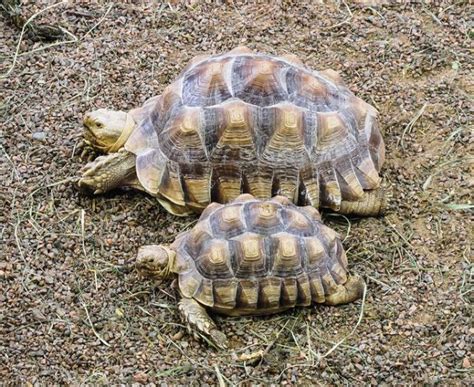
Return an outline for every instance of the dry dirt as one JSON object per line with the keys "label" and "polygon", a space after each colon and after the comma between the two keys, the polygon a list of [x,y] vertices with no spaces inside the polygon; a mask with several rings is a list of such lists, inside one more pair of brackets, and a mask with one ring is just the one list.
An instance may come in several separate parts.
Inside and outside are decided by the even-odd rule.
{"label": "dry dirt", "polygon": [[[0,17],[0,93],[1,145],[2,253],[0,264],[0,381],[15,383],[76,383],[263,384],[271,383],[294,384],[472,384],[472,240],[473,140],[472,69],[473,9],[469,1],[441,1],[416,4],[362,7],[352,3],[263,5],[235,2],[229,5],[208,5],[197,0],[190,6],[171,4],[129,5],[75,1],[53,8],[38,17],[37,21],[59,23],[70,32],[65,42],[45,43],[24,39],[18,47],[16,62],[8,75],[21,33]],[[191,226],[196,218],[177,218],[166,213],[152,198],[137,192],[116,192],[96,198],[79,194],[72,183],[82,165],[96,154],[82,145],[81,118],[86,111],[100,107],[128,110],[162,91],[194,55],[227,51],[241,44],[273,54],[296,53],[310,68],[338,70],[354,92],[379,109],[388,156],[382,175],[394,194],[388,214],[382,218],[357,219],[325,214],[325,222],[347,236],[344,242],[353,270],[363,275],[368,284],[366,301],[340,307],[315,306],[265,318],[215,318],[222,329],[231,339],[232,349],[219,352],[188,335],[179,318],[169,282],[157,287],[122,268],[143,244],[172,241],[178,232]],[[47,2],[28,2],[22,10],[29,16],[45,7]],[[267,348],[266,356],[253,364],[238,359]]]}

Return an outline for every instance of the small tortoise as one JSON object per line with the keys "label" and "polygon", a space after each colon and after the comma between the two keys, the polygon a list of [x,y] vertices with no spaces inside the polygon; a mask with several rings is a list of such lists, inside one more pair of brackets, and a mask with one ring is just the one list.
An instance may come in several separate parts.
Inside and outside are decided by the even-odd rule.
{"label": "small tortoise", "polygon": [[331,70],[316,72],[309,70],[293,55],[278,57],[254,53],[243,46],[224,54],[194,58],[177,79],[160,95],[150,99],[140,108],[133,109],[129,113],[100,109],[84,116],[85,141],[97,149],[107,153],[86,166],[78,185],[83,189],[98,194],[119,187],[134,187],[154,195],[169,212],[178,215],[187,215],[193,212],[200,213],[211,201],[227,203],[242,193],[249,193],[259,198],[266,199],[276,195],[284,195],[297,204],[328,208],[347,214],[376,215],[382,212],[385,202],[379,175],[384,159],[384,143],[379,130],[376,109],[355,96],[343,83],[339,75]]}
{"label": "small tortoise", "polygon": [[206,208],[194,228],[181,234],[171,246],[157,245],[144,246],[139,251],[136,266],[139,272],[145,276],[157,279],[162,279],[176,276],[180,296],[179,309],[188,327],[198,332],[219,347],[226,347],[226,338],[209,316],[206,309],[222,314],[234,316],[272,314],[298,306],[308,306],[316,302],[334,305],[351,302],[363,294],[365,283],[358,275],[348,275],[346,256],[337,233],[321,223],[319,213],[313,206],[297,207],[286,197],[278,196],[266,201],[259,200],[248,194],[244,194],[225,205],[213,203]]}

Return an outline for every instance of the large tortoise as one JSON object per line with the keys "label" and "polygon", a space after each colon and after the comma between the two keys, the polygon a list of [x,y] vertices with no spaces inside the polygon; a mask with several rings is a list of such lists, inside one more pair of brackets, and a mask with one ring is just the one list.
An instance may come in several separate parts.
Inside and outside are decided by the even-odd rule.
{"label": "large tortoise", "polygon": [[315,72],[308,69],[293,55],[278,57],[254,53],[242,46],[223,55],[196,57],[161,95],[151,98],[141,108],[133,109],[129,113],[100,109],[84,116],[86,142],[108,154],[87,165],[78,186],[98,194],[119,187],[135,187],[154,195],[169,212],[178,215],[200,212],[212,201],[226,203],[243,193],[249,193],[260,199],[282,194],[297,204],[331,208],[345,214],[377,215],[384,209],[384,199],[379,172],[384,160],[384,144],[378,127],[376,110],[349,91],[337,73],[331,70]]}
{"label": "large tortoise", "polygon": [[157,279],[176,277],[180,294],[179,309],[188,326],[206,337],[218,347],[226,347],[226,338],[207,313],[207,309],[223,314],[235,316],[272,314],[298,306],[308,306],[315,303],[334,305],[350,302],[362,296],[365,284],[358,275],[348,275],[346,256],[337,233],[321,223],[319,213],[313,206],[297,207],[287,197],[279,196],[262,202],[249,194],[244,194],[226,205],[214,203],[206,208],[194,228],[180,235],[171,246],[150,245],[142,247],[139,251],[136,267],[143,275]]}

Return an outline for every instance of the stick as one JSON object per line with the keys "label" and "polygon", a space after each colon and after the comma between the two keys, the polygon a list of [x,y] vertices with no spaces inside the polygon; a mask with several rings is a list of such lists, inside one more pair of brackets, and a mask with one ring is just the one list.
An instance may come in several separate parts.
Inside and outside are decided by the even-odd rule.
{"label": "stick", "polygon": [[35,14],[32,15],[25,23],[22,28],[19,39],[13,59],[13,62],[11,66],[7,72],[1,76],[0,75],[0,79],[2,79],[8,77],[13,70],[16,64],[18,55],[20,48],[21,43],[27,27],[36,17],[50,9],[66,3],[65,1],[61,1],[61,2],[53,4],[41,10]]}

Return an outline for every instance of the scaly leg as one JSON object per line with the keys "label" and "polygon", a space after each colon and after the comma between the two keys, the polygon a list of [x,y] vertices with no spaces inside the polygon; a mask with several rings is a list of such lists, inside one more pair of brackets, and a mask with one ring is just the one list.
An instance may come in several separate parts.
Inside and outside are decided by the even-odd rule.
{"label": "scaly leg", "polygon": [[381,188],[375,190],[365,191],[363,196],[357,201],[342,201],[338,212],[342,214],[352,215],[369,216],[378,216],[383,214],[387,206],[387,202],[389,198],[389,196],[385,190]]}
{"label": "scaly leg", "polygon": [[362,297],[364,291],[365,283],[361,277],[357,275],[348,276],[347,281],[343,284],[337,286],[337,290],[333,293],[325,296],[325,304],[330,305],[336,305],[348,303],[352,302]]}
{"label": "scaly leg", "polygon": [[182,298],[178,306],[180,312],[185,322],[187,323],[190,330],[197,330],[206,337],[219,348],[223,349],[227,348],[227,339],[223,332],[218,330],[214,322],[207,313],[206,309],[195,300],[190,298]]}
{"label": "scaly leg", "polygon": [[101,194],[116,188],[126,186],[130,186],[135,187],[138,183],[136,176],[135,161],[135,155],[122,149],[118,152],[99,157],[95,160],[87,165],[82,169],[83,175],[77,184],[81,190],[92,192],[95,194]]}

